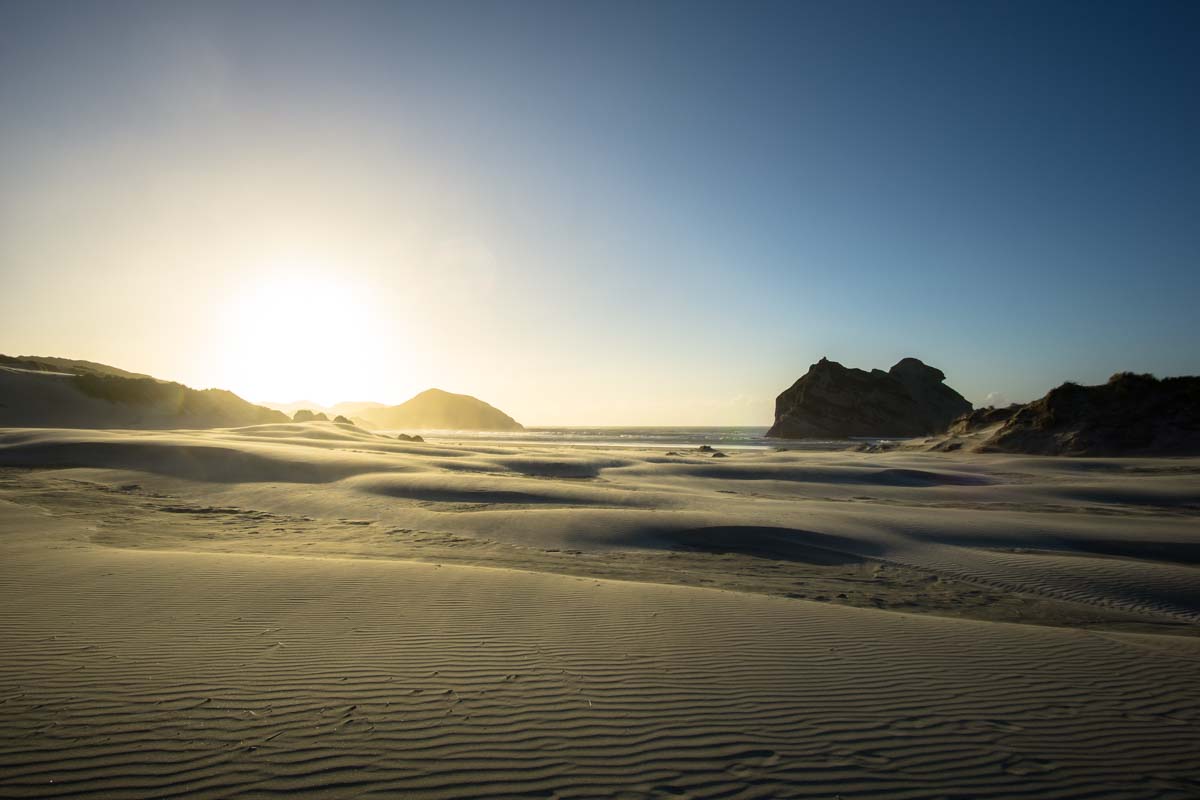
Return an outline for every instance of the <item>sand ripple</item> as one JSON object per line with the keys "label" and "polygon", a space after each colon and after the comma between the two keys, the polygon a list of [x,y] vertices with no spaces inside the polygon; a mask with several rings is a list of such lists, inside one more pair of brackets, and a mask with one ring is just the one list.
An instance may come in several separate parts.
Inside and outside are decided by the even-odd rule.
{"label": "sand ripple", "polygon": [[416,564],[106,550],[9,561],[0,575],[0,705],[7,721],[0,735],[0,775],[6,796],[47,797],[388,796],[461,797],[930,797],[934,796],[1186,798],[1200,793],[1200,693],[1195,678],[1200,652],[1192,641],[1165,652],[1140,648],[1135,637],[918,617],[711,591]]}

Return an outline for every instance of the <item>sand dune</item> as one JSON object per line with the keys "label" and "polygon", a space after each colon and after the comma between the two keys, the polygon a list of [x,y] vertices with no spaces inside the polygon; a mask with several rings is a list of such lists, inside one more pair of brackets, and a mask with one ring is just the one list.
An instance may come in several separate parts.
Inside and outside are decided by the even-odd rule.
{"label": "sand dune", "polygon": [[741,453],[717,461],[697,453],[400,442],[330,422],[195,432],[0,430],[0,709],[0,785],[3,796],[212,797],[276,795],[470,797],[1194,797],[1200,794],[1200,636],[1200,460],[1080,460],[951,454]]}
{"label": "sand dune", "polygon": [[[1195,460],[1082,461],[951,454],[745,453],[717,461],[699,454],[663,458],[662,453],[399,442],[345,425],[307,422],[201,432],[136,432],[12,430],[0,434],[0,463],[60,468],[45,475],[110,487],[133,482],[142,490],[202,500],[209,505],[266,513],[311,526],[311,536],[265,536],[258,526],[223,526],[218,537],[177,523],[151,537],[127,535],[119,543],[248,552],[413,557],[403,537],[378,535],[379,530],[424,532],[508,549],[507,563],[521,568],[563,570],[543,563],[545,551],[575,549],[590,558],[566,571],[596,574],[594,566],[624,552],[655,553],[712,549],[714,531],[775,531],[770,537],[721,536],[724,553],[789,561],[796,547],[813,547],[992,588],[1134,615],[1152,624],[1200,620],[1200,590],[1195,579],[1200,498]],[[319,537],[320,521],[352,517],[370,524],[335,540]],[[131,530],[148,524],[141,505],[122,526]],[[789,593],[776,581],[764,585],[764,594]],[[437,557],[452,561],[462,554],[450,549]]]}

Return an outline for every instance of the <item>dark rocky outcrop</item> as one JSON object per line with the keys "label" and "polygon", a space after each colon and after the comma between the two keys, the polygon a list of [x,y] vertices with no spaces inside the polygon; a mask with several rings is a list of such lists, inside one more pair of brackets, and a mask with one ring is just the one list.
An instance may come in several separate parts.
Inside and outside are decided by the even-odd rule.
{"label": "dark rocky outcrop", "polygon": [[351,420],[346,417],[342,415],[337,415],[333,420],[333,422],[341,424],[353,424]]}
{"label": "dark rocky outcrop", "polygon": [[314,412],[308,409],[301,409],[296,411],[291,421],[298,422],[323,421],[329,421],[327,416],[322,412]]}
{"label": "dark rocky outcrop", "polygon": [[1200,377],[1190,376],[1158,379],[1151,375],[1127,373],[1115,374],[1106,384],[1091,387],[1065,382],[1040,399],[1024,405],[993,411],[988,418],[976,418],[979,412],[957,420],[950,430],[959,434],[968,434],[999,422],[1004,423],[977,448],[984,451],[1055,455],[1101,456],[1162,455],[1200,455]]}
{"label": "dark rocky outcrop", "polygon": [[850,368],[823,358],[777,398],[775,423],[766,436],[782,438],[826,438],[837,439],[860,436],[905,437],[942,433],[952,421],[971,410],[971,404],[944,382],[944,373],[913,358],[903,359],[886,372],[876,369],[869,371]]}
{"label": "dark rocky outcrop", "polygon": [[507,415],[487,403],[467,395],[449,393],[438,389],[430,389],[397,406],[363,409],[360,415],[377,428],[394,430],[403,429],[470,430],[495,431],[517,431],[524,430],[523,426]]}

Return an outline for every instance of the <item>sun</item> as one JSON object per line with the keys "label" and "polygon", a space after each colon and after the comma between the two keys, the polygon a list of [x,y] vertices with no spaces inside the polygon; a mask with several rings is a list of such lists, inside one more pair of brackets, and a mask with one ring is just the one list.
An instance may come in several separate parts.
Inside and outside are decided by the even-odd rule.
{"label": "sun", "polygon": [[370,391],[373,361],[377,365],[381,340],[373,300],[359,288],[339,278],[336,270],[280,268],[264,270],[238,287],[229,298],[221,316],[223,372],[230,387],[249,400],[281,402],[304,399],[328,405]]}

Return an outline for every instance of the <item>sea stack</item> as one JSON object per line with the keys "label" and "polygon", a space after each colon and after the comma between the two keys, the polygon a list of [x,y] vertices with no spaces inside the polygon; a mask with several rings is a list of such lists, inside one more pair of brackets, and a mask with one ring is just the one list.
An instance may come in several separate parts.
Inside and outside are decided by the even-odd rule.
{"label": "sea stack", "polygon": [[822,358],[776,399],[775,422],[766,436],[780,438],[908,437],[941,433],[956,418],[972,410],[971,404],[956,391],[944,383],[945,373],[914,358],[904,358],[886,372],[875,368],[869,372]]}

